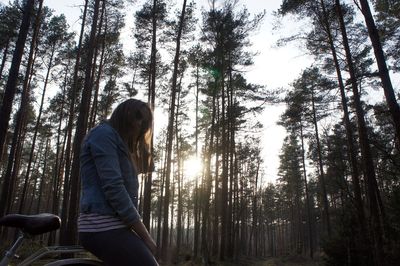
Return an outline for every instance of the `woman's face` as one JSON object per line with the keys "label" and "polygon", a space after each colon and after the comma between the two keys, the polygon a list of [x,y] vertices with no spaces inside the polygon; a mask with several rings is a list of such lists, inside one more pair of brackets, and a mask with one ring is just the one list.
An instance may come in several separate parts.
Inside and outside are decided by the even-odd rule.
{"label": "woman's face", "polygon": [[135,114],[132,132],[133,136],[134,139],[137,140],[145,135],[145,134],[148,130],[150,126],[149,123],[150,123],[148,117],[150,116],[146,113],[149,112],[145,109],[147,108],[140,108],[142,109],[137,110]]}

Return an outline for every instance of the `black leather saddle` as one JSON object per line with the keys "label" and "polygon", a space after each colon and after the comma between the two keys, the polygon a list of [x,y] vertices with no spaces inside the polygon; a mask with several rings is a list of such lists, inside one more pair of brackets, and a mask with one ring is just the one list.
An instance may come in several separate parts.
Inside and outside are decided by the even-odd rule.
{"label": "black leather saddle", "polygon": [[56,230],[60,227],[61,223],[61,219],[57,215],[46,213],[41,214],[33,215],[9,214],[1,218],[0,219],[0,225],[2,226],[19,228],[22,231],[31,235],[37,235]]}

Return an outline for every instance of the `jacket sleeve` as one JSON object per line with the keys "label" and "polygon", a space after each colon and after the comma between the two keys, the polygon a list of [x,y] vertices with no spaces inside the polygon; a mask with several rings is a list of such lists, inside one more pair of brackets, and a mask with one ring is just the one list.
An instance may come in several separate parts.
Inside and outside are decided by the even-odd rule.
{"label": "jacket sleeve", "polygon": [[92,135],[92,140],[90,144],[91,153],[93,157],[100,180],[100,183],[108,202],[125,224],[131,226],[141,218],[131,199],[125,187],[119,162],[117,142],[115,133],[110,130],[101,130]]}

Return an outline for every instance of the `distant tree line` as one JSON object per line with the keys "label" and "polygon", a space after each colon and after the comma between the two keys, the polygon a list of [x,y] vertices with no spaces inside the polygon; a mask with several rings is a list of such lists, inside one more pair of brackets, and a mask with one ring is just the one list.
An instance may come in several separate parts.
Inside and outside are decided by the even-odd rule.
{"label": "distant tree line", "polygon": [[[252,15],[235,1],[211,2],[209,10],[198,11],[194,2],[182,1],[181,6],[173,6],[171,2],[159,0],[137,2],[131,12],[125,15],[124,8],[133,6],[130,1],[112,0],[82,1],[79,33],[72,32],[64,15],[57,15],[39,0],[33,1],[14,1],[0,7],[1,55],[1,129],[0,137],[1,155],[1,179],[0,214],[52,212],[61,216],[63,222],[60,231],[48,235],[45,239],[48,243],[77,244],[76,223],[80,190],[79,173],[79,156],[80,144],[88,129],[109,116],[115,104],[128,97],[146,98],[155,113],[154,129],[160,132],[153,141],[154,171],[141,175],[140,204],[139,208],[145,224],[155,236],[164,260],[175,260],[186,254],[207,261],[229,258],[234,255],[251,252],[244,239],[257,237],[250,222],[255,215],[248,211],[261,184],[262,172],[261,150],[259,144],[262,126],[253,116],[263,110],[266,94],[262,86],[249,83],[242,73],[252,64],[249,36],[261,23],[264,13]],[[124,48],[120,33],[125,26],[125,16],[132,16],[134,23],[129,43],[135,46],[129,50]],[[189,180],[185,170],[185,163],[194,156],[204,167]],[[2,239],[11,239],[13,234],[2,228]]]}
{"label": "distant tree line", "polygon": [[399,261],[399,153],[400,134],[399,127],[400,118],[398,100],[398,90],[390,75],[398,78],[400,18],[400,3],[396,1],[374,1],[371,7],[367,0],[351,1],[328,0],[310,1],[283,1],[276,15],[282,18],[289,16],[305,23],[308,28],[281,39],[281,46],[293,41],[314,59],[311,66],[303,70],[299,77],[293,81],[281,100],[287,104],[279,122],[288,131],[281,151],[278,183],[268,188],[276,193],[275,203],[283,202],[274,211],[280,213],[277,227],[285,231],[286,240],[283,252],[307,252],[312,257],[323,250],[326,265],[397,265]]}

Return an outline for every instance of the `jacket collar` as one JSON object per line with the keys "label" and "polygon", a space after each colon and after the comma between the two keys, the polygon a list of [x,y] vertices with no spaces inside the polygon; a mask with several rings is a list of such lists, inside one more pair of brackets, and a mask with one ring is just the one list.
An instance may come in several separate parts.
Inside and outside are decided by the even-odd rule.
{"label": "jacket collar", "polygon": [[117,146],[130,158],[130,156],[131,156],[127,145],[115,128],[114,129],[108,121],[109,120],[105,120],[101,121],[100,125],[103,124],[111,128],[116,135],[119,141],[122,145]]}

